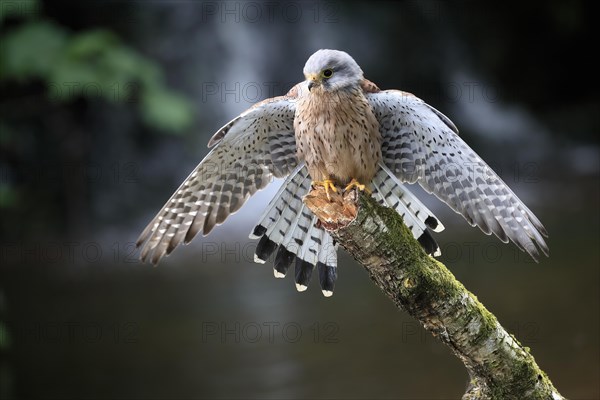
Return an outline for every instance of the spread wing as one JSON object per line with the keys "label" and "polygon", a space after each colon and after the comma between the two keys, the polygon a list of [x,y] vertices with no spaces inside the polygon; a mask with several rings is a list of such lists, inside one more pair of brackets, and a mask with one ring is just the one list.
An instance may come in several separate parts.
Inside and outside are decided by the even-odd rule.
{"label": "spread wing", "polygon": [[267,185],[273,177],[285,177],[297,166],[295,137],[293,125],[297,87],[294,87],[287,95],[265,100],[255,105],[228,123],[213,136],[209,143],[209,147],[215,146],[185,180],[141,234],[137,242],[137,247],[142,246],[141,258],[144,262],[149,259],[156,264],[165,254],[169,254],[182,242],[188,243],[200,230],[206,235],[218,224],[222,223],[230,214],[238,210],[250,196]]}
{"label": "spread wing", "polygon": [[458,136],[458,131],[454,125],[447,117],[412,94],[395,90],[390,90],[366,94],[380,125],[383,161],[401,181],[412,183],[417,182],[427,191],[434,194],[467,220],[473,226],[477,226],[486,234],[493,233],[504,242],[510,240],[537,260],[541,252],[548,256],[548,248],[542,236],[547,236],[545,229],[539,220],[485,162]]}

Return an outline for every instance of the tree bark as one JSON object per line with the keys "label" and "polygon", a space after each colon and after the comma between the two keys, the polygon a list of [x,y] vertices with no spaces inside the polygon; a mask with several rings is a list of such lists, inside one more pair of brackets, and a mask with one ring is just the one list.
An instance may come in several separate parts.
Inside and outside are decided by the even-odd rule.
{"label": "tree bark", "polygon": [[423,327],[448,346],[465,365],[470,375],[470,381],[463,399],[543,399],[547,400],[564,399],[554,387],[546,374],[539,368],[529,350],[503,328],[492,314],[453,275],[443,264],[426,254],[395,211],[380,205],[370,196],[355,190],[348,191],[343,195],[332,193],[329,200],[323,188],[317,187],[304,198],[305,203],[315,214],[324,228],[332,235],[334,239],[365,267],[373,281],[396,305],[420,321]]}

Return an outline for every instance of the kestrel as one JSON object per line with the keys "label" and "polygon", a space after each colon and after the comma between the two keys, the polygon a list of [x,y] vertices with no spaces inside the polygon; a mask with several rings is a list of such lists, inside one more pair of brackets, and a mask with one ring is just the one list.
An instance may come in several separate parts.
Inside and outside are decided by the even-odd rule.
{"label": "kestrel", "polygon": [[431,233],[443,230],[443,225],[403,184],[417,182],[486,234],[494,234],[505,243],[510,240],[537,260],[541,253],[548,255],[548,248],[542,236],[548,236],[541,222],[475,152],[459,137],[457,129],[450,119],[412,94],[397,90],[381,90],[373,83],[363,77],[363,71],[349,54],[335,50],[319,50],[308,59],[303,70],[306,80],[296,85],[285,95],[261,101],[219,129],[207,144],[212,150],[191,173],[140,235],[136,245],[142,246],[141,259],[156,263],[183,242],[188,244],[200,230],[205,235],[239,209],[250,196],[267,185],[275,176],[285,181],[260,218],[250,237],[259,239],[254,260],[263,264],[274,252],[274,276],[283,278],[291,265],[295,264],[295,280],[298,291],[306,290],[313,270],[317,267],[323,295],[331,297],[337,275],[337,245],[301,200],[311,186],[322,185],[327,192],[358,189],[367,191],[381,203],[396,210],[428,254],[439,256],[440,250]]}

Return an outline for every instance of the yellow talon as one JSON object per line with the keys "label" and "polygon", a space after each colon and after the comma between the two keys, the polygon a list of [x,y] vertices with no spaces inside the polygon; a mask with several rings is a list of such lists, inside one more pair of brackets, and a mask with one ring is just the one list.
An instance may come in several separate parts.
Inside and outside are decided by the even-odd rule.
{"label": "yellow talon", "polygon": [[322,181],[313,181],[312,184],[314,186],[322,186],[325,190],[328,200],[331,200],[330,195],[330,190],[334,192],[335,193],[337,193],[337,189],[335,185],[332,180],[328,179],[326,179]]}
{"label": "yellow talon", "polygon": [[371,194],[371,192],[365,185],[360,183],[355,179],[353,178],[349,184],[348,184],[344,190],[345,192],[355,187],[361,191],[363,191],[369,194]]}

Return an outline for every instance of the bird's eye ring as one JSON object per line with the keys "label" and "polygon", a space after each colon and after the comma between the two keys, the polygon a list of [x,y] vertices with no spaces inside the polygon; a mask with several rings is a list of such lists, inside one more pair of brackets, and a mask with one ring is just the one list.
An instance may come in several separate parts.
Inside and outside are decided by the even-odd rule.
{"label": "bird's eye ring", "polygon": [[333,70],[331,69],[325,69],[324,71],[323,69],[322,76],[325,78],[330,78],[333,74]]}

